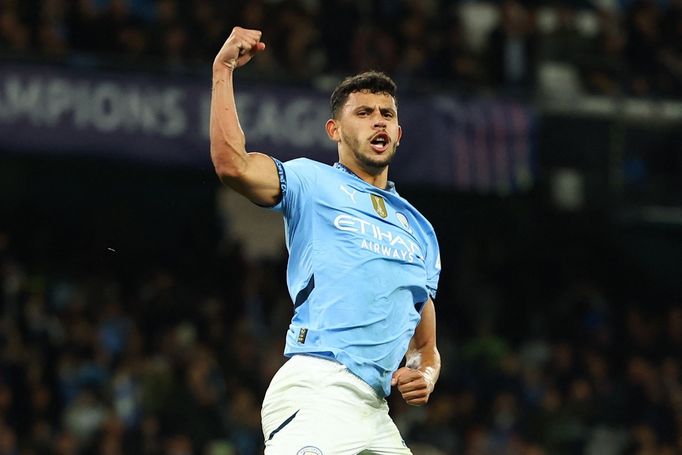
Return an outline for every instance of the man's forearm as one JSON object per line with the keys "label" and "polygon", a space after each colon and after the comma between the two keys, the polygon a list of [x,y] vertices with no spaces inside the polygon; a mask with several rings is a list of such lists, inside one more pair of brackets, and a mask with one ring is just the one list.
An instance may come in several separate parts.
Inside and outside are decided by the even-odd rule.
{"label": "man's forearm", "polygon": [[432,390],[435,385],[439,377],[441,368],[441,360],[439,352],[435,344],[418,347],[413,348],[415,349],[410,349],[406,355],[406,367],[421,371],[425,378],[430,384]]}
{"label": "man's forearm", "polygon": [[239,123],[235,100],[232,75],[233,71],[222,64],[214,63],[213,70],[210,127],[211,158],[218,175],[223,176],[238,175],[246,164],[245,136]]}
{"label": "man's forearm", "polygon": [[436,335],[436,320],[435,307],[433,302],[430,298],[425,304],[422,313],[421,320],[415,330],[415,333],[410,342],[406,356],[406,367],[419,371],[429,387],[429,391],[432,391],[438,379],[441,368],[441,358],[437,348]]}

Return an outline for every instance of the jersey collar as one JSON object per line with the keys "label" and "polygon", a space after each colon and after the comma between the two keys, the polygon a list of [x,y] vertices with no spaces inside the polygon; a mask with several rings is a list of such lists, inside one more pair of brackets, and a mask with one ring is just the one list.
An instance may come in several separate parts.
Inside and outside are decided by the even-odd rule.
{"label": "jersey collar", "polygon": [[[346,166],[338,162],[335,162],[333,166],[335,168],[340,170],[361,180],[359,176]],[[394,192],[395,192],[395,186],[394,182],[390,181],[387,181],[387,185],[384,189],[385,191]]]}

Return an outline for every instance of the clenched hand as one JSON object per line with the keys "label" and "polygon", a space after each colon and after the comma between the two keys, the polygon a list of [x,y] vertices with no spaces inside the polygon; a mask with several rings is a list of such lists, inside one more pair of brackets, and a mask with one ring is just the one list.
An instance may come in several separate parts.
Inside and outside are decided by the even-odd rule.
{"label": "clenched hand", "polygon": [[391,382],[391,386],[396,386],[405,401],[410,405],[419,406],[426,404],[434,388],[434,382],[428,372],[424,372],[420,370],[406,367],[402,367],[393,374]]}
{"label": "clenched hand", "polygon": [[214,61],[214,65],[221,65],[233,70],[246,64],[257,53],[265,50],[266,44],[260,41],[263,32],[256,30],[246,29],[239,27],[235,27],[217,55]]}

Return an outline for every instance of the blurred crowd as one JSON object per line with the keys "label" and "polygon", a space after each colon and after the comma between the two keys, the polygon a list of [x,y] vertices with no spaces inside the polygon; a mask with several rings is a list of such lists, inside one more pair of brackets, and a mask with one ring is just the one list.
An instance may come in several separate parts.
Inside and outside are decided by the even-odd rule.
{"label": "blurred crowd", "polygon": [[[111,261],[68,255],[46,261],[30,255],[13,239],[23,237],[34,243],[40,239],[0,231],[0,455],[87,454],[251,455],[261,453],[260,402],[271,377],[283,361],[283,340],[292,309],[284,283],[286,259],[248,260],[237,243],[227,243],[186,270],[146,264],[143,258],[120,262],[110,250]],[[389,397],[393,417],[416,455],[669,455],[682,454],[682,307],[680,302],[614,301],[614,291],[598,280],[577,278],[556,289],[542,291],[543,277],[528,267],[518,274],[528,274],[542,301],[536,308],[510,303],[505,294],[528,300],[529,295],[501,278],[491,283],[471,271],[484,269],[487,246],[467,240],[467,247],[445,267],[437,306],[439,314],[439,345],[443,358],[443,373],[428,407],[408,407],[396,393]],[[547,275],[562,276],[559,267]],[[552,288],[558,281],[544,283]]]}
{"label": "blurred crowd", "polygon": [[[283,362],[284,336],[292,310],[285,286],[285,259],[252,260],[230,238],[217,248],[201,229],[166,253],[190,265],[128,257],[110,247],[104,259],[84,246],[96,230],[59,238],[46,248],[51,223],[33,223],[28,217],[14,229],[0,230],[0,455],[89,454],[248,455],[262,453],[260,402],[271,377]],[[437,301],[439,346],[445,367],[429,406],[410,408],[395,394],[389,397],[392,414],[415,455],[682,455],[682,301],[655,296],[639,271],[620,274],[626,262],[599,242],[582,244],[548,222],[517,224],[495,218],[465,230],[463,218],[439,233],[446,258]],[[375,67],[391,73],[405,89],[419,90],[422,84],[456,90],[491,90],[527,96],[536,91],[547,64],[574,70],[584,91],[597,94],[666,97],[682,96],[682,0],[624,0],[619,2],[503,1],[488,4],[493,17],[479,41],[466,9],[473,3],[436,0],[254,0],[248,2],[205,0],[0,0],[0,55],[91,65],[108,65],[184,71],[205,70],[234,25],[263,29],[268,49],[243,70],[247,74],[282,81],[309,81]],[[69,228],[82,225],[93,214],[74,211]],[[454,201],[429,198],[434,207],[455,206]],[[598,221],[591,217],[584,230],[599,231]]]}
{"label": "blurred crowd", "polygon": [[682,95],[682,0],[656,0],[588,1],[550,0],[481,2],[481,9],[465,15],[473,3],[444,0],[257,0],[247,1],[187,0],[0,0],[0,50],[7,54],[62,60],[83,64],[121,63],[144,67],[186,70],[208,65],[234,25],[260,29],[271,51],[262,54],[245,71],[256,75],[303,81],[373,68],[389,72],[406,87],[417,90],[425,84],[457,90],[492,90],[527,96],[536,92],[539,77],[550,77],[559,62],[565,78],[587,93],[617,96],[675,97]]}

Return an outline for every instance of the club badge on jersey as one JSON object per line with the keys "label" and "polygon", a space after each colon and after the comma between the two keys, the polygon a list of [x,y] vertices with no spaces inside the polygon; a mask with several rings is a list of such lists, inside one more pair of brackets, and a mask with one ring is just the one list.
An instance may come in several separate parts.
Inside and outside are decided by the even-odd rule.
{"label": "club badge on jersey", "polygon": [[373,207],[376,213],[382,218],[387,218],[388,214],[385,203],[384,199],[380,196],[374,194],[370,194],[371,199]]}

